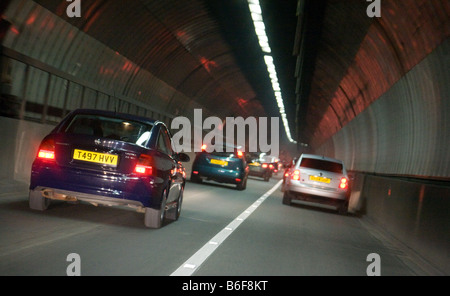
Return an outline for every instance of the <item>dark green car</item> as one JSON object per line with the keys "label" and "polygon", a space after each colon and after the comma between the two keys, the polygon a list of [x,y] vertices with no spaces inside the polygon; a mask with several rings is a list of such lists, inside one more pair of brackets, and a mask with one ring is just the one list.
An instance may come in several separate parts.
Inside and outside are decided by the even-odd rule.
{"label": "dark green car", "polygon": [[[236,184],[236,188],[239,190],[245,190],[246,188],[248,173],[248,167],[243,152],[235,147],[233,152],[220,152],[215,151],[207,152],[206,147],[202,147],[202,151],[197,154],[192,167],[191,177],[190,180],[194,182],[200,183],[204,180],[232,184]],[[226,151],[226,147],[221,150]]]}

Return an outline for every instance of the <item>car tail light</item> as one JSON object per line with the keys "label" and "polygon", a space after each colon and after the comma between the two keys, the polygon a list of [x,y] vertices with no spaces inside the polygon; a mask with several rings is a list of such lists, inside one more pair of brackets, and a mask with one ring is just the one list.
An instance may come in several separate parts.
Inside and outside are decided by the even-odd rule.
{"label": "car tail light", "polygon": [[348,187],[348,182],[347,178],[344,177],[342,178],[341,179],[339,187],[341,189],[347,189]]}
{"label": "car tail light", "polygon": [[236,178],[235,181],[237,182],[241,182],[241,179],[240,178]]}
{"label": "car tail light", "polygon": [[292,180],[296,180],[296,181],[300,180],[300,170],[295,170],[292,174]]}
{"label": "car tail light", "polygon": [[271,169],[275,168],[274,167],[273,164],[270,164],[269,167]]}
{"label": "car tail light", "polygon": [[201,146],[201,150],[202,152],[206,151],[207,146],[208,145],[204,144]]}
{"label": "car tail light", "polygon": [[151,164],[152,160],[150,156],[144,154],[140,156],[138,161],[135,167],[134,172],[141,175],[152,175],[153,171]]}
{"label": "car tail light", "polygon": [[38,151],[37,157],[41,159],[45,159],[54,160],[55,158],[55,144],[53,139],[49,139],[42,141]]}
{"label": "car tail light", "polygon": [[268,166],[268,164],[267,163],[263,163],[262,166],[262,168],[267,168]]}
{"label": "car tail light", "polygon": [[242,158],[243,156],[243,152],[239,150],[238,149],[237,154],[238,158]]}

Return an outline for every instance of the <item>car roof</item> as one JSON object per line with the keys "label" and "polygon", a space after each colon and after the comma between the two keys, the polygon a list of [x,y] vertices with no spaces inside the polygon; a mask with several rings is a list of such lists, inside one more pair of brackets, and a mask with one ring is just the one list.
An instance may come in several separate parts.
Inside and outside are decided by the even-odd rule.
{"label": "car roof", "polygon": [[105,116],[122,118],[122,119],[138,121],[149,124],[154,125],[155,125],[163,122],[145,117],[130,114],[111,111],[102,110],[96,109],[75,109],[72,114],[88,114],[101,115]]}
{"label": "car roof", "polygon": [[263,159],[269,162],[276,162],[277,158],[278,159],[276,156],[266,155],[265,155],[261,157],[263,158]]}
{"label": "car roof", "polygon": [[302,154],[300,158],[308,158],[324,160],[332,162],[340,163],[343,164],[343,162],[344,161],[333,158],[327,157],[322,155],[310,154]]}

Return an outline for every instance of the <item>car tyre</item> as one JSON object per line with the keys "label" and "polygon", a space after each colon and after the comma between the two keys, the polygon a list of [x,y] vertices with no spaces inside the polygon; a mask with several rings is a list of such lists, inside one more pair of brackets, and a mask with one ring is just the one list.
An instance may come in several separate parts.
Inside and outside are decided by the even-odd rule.
{"label": "car tyre", "polygon": [[182,188],[180,192],[180,194],[177,201],[177,206],[166,213],[166,218],[169,220],[174,221],[178,220],[179,217],[181,213],[181,209],[182,205],[184,188]]}
{"label": "car tyre", "polygon": [[264,181],[268,182],[270,179],[270,174],[269,173],[265,173],[264,177]]}
{"label": "car tyre", "polygon": [[241,191],[246,189],[247,182],[247,178],[245,177],[243,181],[237,184],[236,188]]}
{"label": "car tyre", "polygon": [[190,181],[196,183],[201,183],[202,181],[202,179],[197,175],[195,175],[191,173]]}
{"label": "car tyre", "polygon": [[348,213],[348,205],[349,205],[348,201],[346,201],[342,203],[338,208],[338,213],[341,215],[347,215]]}
{"label": "car tyre", "polygon": [[29,193],[29,207],[34,210],[44,211],[45,210],[49,207],[50,201],[51,200],[42,196],[41,191],[30,190]]}
{"label": "car tyre", "polygon": [[167,197],[167,193],[166,188],[163,192],[162,200],[161,205],[159,209],[157,209],[146,207],[145,210],[144,223],[146,227],[151,228],[157,229],[161,227],[163,223],[165,215],[165,210]]}
{"label": "car tyre", "polygon": [[286,205],[291,205],[291,200],[292,200],[290,196],[286,190],[285,189],[283,196],[282,203]]}

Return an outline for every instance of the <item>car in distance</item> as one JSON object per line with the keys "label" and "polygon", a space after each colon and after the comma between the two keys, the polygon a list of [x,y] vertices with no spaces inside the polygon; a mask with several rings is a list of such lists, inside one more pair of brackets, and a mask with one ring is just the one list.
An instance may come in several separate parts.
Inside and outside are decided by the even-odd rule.
{"label": "car in distance", "polygon": [[151,228],[160,228],[164,219],[177,220],[180,214],[186,177],[181,161],[189,161],[189,157],[183,153],[174,153],[171,144],[171,134],[163,122],[133,115],[98,110],[78,109],[68,114],[42,141],[32,166],[29,191],[29,205],[32,210],[47,210],[51,200],[59,200],[77,202],[88,202],[94,205],[120,206],[125,205],[144,213],[144,225]]}
{"label": "car in distance", "polygon": [[247,159],[249,170],[249,175],[259,177],[264,179],[264,181],[269,181],[272,176],[273,172],[273,165],[271,162],[272,159],[264,155],[264,153],[260,154],[258,153],[251,153],[247,154]]}
{"label": "car in distance", "polygon": [[273,156],[269,155],[265,155],[267,156],[264,156],[264,162],[267,163],[272,172],[272,176],[276,175],[278,174],[279,166],[279,161],[278,157]]}
{"label": "car in distance", "polygon": [[226,152],[229,145],[224,144],[219,150],[217,146],[213,146],[209,148],[205,145],[202,146],[201,152],[197,153],[193,163],[190,180],[193,182],[200,183],[204,180],[213,181],[221,183],[235,184],[238,190],[245,190],[246,188],[248,175],[248,168],[244,154],[238,147],[232,147],[232,152]]}
{"label": "car in distance", "polygon": [[340,214],[346,214],[348,210],[348,205],[350,193],[349,184],[349,178],[344,163],[340,160],[335,159],[318,155],[308,154],[302,154],[294,166],[289,169],[285,178],[284,191],[282,202],[283,204],[290,205],[292,201],[299,200],[322,204],[334,205]]}

